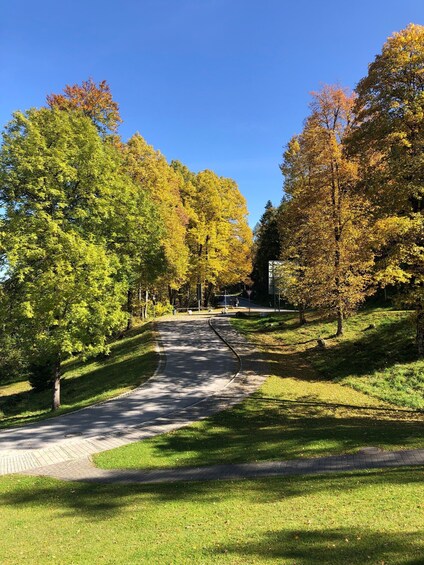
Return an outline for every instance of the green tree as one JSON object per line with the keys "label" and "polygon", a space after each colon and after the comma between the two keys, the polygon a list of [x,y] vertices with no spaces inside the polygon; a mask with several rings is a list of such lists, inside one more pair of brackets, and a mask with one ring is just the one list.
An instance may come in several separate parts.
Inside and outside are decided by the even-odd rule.
{"label": "green tree", "polygon": [[126,317],[122,309],[126,285],[116,280],[119,267],[118,258],[107,253],[103,246],[85,241],[79,234],[73,231],[64,231],[54,222],[45,217],[26,219],[22,222],[14,221],[9,233],[8,251],[10,284],[14,283],[14,294],[8,296],[10,306],[8,310],[32,365],[45,368],[45,382],[53,386],[53,409],[60,407],[60,381],[63,361],[73,355],[80,354],[91,356],[107,349],[107,338],[115,331],[122,327]]}
{"label": "green tree", "polygon": [[[135,305],[141,303],[140,294],[142,286],[149,288],[158,284],[158,277],[166,272],[165,251],[162,244],[165,231],[161,214],[152,198],[152,193],[145,185],[141,191],[133,165],[137,148],[137,135],[130,140],[129,144],[132,157],[128,159],[128,148],[115,133],[121,121],[118,104],[114,101],[108,84],[103,80],[97,85],[91,78],[80,85],[66,86],[63,94],[52,94],[46,97],[51,108],[68,112],[74,115],[80,114],[89,118],[96,127],[104,142],[104,150],[108,152],[114,170],[120,170],[122,174],[118,183],[116,175],[113,181],[115,214],[102,221],[102,228],[109,247],[119,254],[129,285],[127,294],[128,328],[132,323]],[[139,135],[143,148],[140,152],[140,161],[144,161],[146,156],[144,150],[147,146]],[[130,183],[129,178],[135,181]]]}
{"label": "green tree", "polygon": [[42,109],[16,114],[6,129],[0,156],[0,204],[4,210],[1,245],[5,268],[3,291],[7,293],[6,302],[29,356],[36,362],[49,367],[54,390],[53,408],[60,406],[60,386],[61,364],[65,358],[75,353],[94,354],[106,347],[106,338],[122,324],[126,316],[122,309],[123,297],[127,285],[126,272],[116,251],[118,237],[114,230],[119,225],[116,195],[131,181],[123,177],[116,165],[115,150],[101,140],[93,123],[79,113]]}

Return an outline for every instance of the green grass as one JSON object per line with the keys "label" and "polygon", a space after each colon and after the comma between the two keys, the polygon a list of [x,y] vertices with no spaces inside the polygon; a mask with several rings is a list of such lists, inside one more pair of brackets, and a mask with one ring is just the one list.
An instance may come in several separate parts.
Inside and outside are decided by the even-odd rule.
{"label": "green grass", "polygon": [[98,454],[94,458],[95,464],[102,468],[151,468],[191,466],[324,456],[337,453],[350,453],[366,446],[375,446],[385,449],[417,448],[424,447],[423,416],[408,412],[400,412],[384,406],[360,393],[337,384],[319,383],[305,379],[272,376],[258,393],[231,409],[217,414],[212,417],[175,431]]}
{"label": "green grass", "polygon": [[249,481],[168,484],[162,485],[104,485],[61,482],[43,478],[10,476],[0,479],[0,503],[2,510],[2,542],[0,546],[0,562],[4,565],[55,563],[60,564],[176,564],[250,564],[263,563],[315,565],[324,564],[416,564],[424,562],[424,501],[423,471],[417,468]]}
{"label": "green grass", "polygon": [[107,357],[99,357],[85,362],[75,359],[67,363],[65,372],[62,378],[61,389],[62,407],[55,412],[51,413],[51,391],[36,392],[32,391],[28,382],[24,381],[0,387],[0,427],[5,427],[37,421],[103,401],[128,391],[142,383],[153,374],[158,362],[153,331],[150,324],[144,324],[125,334],[123,338],[115,341],[111,345],[111,354]]}
{"label": "green grass", "polygon": [[[414,328],[410,312],[391,310],[379,308],[362,312],[347,320],[343,338],[334,338],[335,322],[313,319],[306,326],[298,327],[297,317],[291,314],[261,318],[234,321],[238,329],[259,340],[265,348],[269,346],[291,349],[294,354],[301,353],[317,372],[321,379],[342,383],[393,404],[413,408],[424,409],[424,359],[418,360],[414,340]],[[325,338],[327,346],[324,350],[316,347],[318,338]]]}
{"label": "green grass", "polygon": [[[306,328],[297,329],[293,314],[280,317],[240,319],[236,321],[238,327],[260,344],[264,353],[255,362],[259,371],[271,375],[259,391],[235,407],[202,421],[178,430],[96,455],[95,464],[103,468],[152,468],[215,464],[324,456],[332,454],[353,452],[363,447],[373,446],[388,450],[424,447],[423,425],[424,414],[404,408],[400,410],[392,405],[343,384],[324,377],[314,369],[305,357],[313,333],[326,335],[333,328],[317,321]],[[316,362],[330,353],[330,347],[322,352],[311,349]],[[359,329],[369,324],[369,318],[361,316],[355,323]],[[290,344],[282,341],[283,332],[287,332]],[[405,314],[392,313],[395,318],[405,319]]]}

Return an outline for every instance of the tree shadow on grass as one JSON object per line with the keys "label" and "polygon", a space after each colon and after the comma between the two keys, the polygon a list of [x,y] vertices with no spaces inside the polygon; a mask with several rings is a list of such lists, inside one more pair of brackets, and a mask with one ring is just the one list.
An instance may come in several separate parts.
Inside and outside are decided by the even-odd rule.
{"label": "tree shadow on grass", "polygon": [[313,318],[309,318],[305,324],[300,324],[298,314],[294,313],[273,313],[268,316],[252,316],[248,318],[249,321],[253,321],[254,326],[241,324],[241,330],[246,332],[248,334],[258,334],[278,331],[302,329],[306,332],[310,329],[325,322],[332,322],[333,320],[325,318],[321,315],[315,314]]}
{"label": "tree shadow on grass", "polygon": [[[360,407],[356,413],[354,409],[334,408],[338,414],[331,414],[331,405],[310,401],[301,402],[265,400],[261,398],[253,398],[230,410],[219,413],[197,426],[190,426],[149,440],[149,448],[154,458],[154,467],[178,465],[202,465],[290,459],[301,457],[316,457],[339,453],[352,453],[365,446],[372,446],[387,449],[415,448],[423,445],[423,418],[412,419],[409,413],[399,414],[392,411],[379,409],[375,411],[369,407]],[[143,467],[143,460],[132,459],[132,464],[123,466]],[[131,453],[132,447],[122,448],[124,462],[126,449]]]}
{"label": "tree shadow on grass", "polygon": [[319,368],[331,379],[339,380],[351,375],[368,375],[376,371],[385,369],[396,364],[410,363],[418,359],[411,328],[411,322],[408,318],[398,320],[389,324],[383,324],[374,329],[364,332],[356,339],[339,341],[324,351],[315,350],[311,352],[311,360],[317,363]]}
{"label": "tree shadow on grass", "polygon": [[[48,479],[29,477],[5,477],[0,483],[0,502],[5,532],[19,525],[21,547],[30,552],[43,530],[45,521],[56,543],[67,549],[64,559],[74,562],[70,540],[74,539],[78,543],[90,543],[83,531],[85,520],[91,532],[95,531],[97,541],[115,539],[123,546],[121,559],[125,563],[128,531],[132,530],[143,551],[148,553],[151,562],[163,563],[161,548],[165,542],[171,551],[166,562],[215,563],[239,563],[265,562],[309,564],[333,564],[394,563],[408,565],[417,565],[423,562],[423,539],[416,507],[422,475],[417,469],[392,470],[311,476],[223,482],[184,483],[153,485],[128,485],[68,483]],[[191,546],[189,557],[184,559],[184,549],[188,542]],[[1,550],[8,552],[8,539],[6,535]],[[377,512],[374,512],[374,496],[377,503]],[[398,500],[404,501],[398,512]],[[82,562],[80,553],[76,562]]]}
{"label": "tree shadow on grass", "polygon": [[[350,453],[367,446],[379,447],[385,449],[408,449],[423,447],[423,431],[424,414],[417,411],[386,406],[357,405],[334,401],[325,401],[317,395],[305,393],[295,398],[270,397],[259,391],[248,399],[228,410],[215,414],[202,422],[148,440],[140,449],[135,445],[121,448],[119,456],[111,455],[110,464],[108,460],[109,454],[97,458],[100,466],[128,468],[144,468],[147,453],[148,467],[202,465],[314,457],[340,453]],[[298,353],[284,354],[280,353],[250,352],[243,357],[244,375],[251,373],[263,375],[272,373],[310,382],[323,380]],[[284,395],[284,380],[279,394]]]}
{"label": "tree shadow on grass", "polygon": [[[272,357],[272,353],[276,353],[287,348],[291,348],[301,345],[307,346],[303,354],[320,370],[320,379],[339,380],[347,376],[358,375],[366,375],[378,370],[386,369],[395,364],[409,363],[418,360],[411,321],[407,316],[396,320],[378,324],[376,328],[363,328],[356,337],[337,339],[333,341],[334,335],[317,336],[294,342],[284,342],[284,328],[281,328],[281,334],[277,335],[278,343],[266,343],[262,345],[271,352],[271,361],[276,361]],[[329,347],[323,349],[316,347],[319,336],[329,340]],[[252,335],[264,333],[260,327],[247,329],[247,335]],[[307,330],[323,323],[323,319],[316,319],[308,323]],[[295,326],[287,329],[294,330]],[[272,331],[276,331],[275,326]]]}
{"label": "tree shadow on grass", "polygon": [[305,500],[311,495],[319,494],[333,501],[336,493],[348,491],[354,504],[355,493],[357,489],[377,487],[380,494],[387,488],[405,487],[411,485],[422,486],[423,471],[416,468],[412,469],[393,469],[301,476],[238,481],[179,482],[175,483],[146,485],[138,484],[103,484],[76,482],[66,482],[38,477],[22,477],[10,476],[2,479],[0,501],[2,508],[12,507],[21,509],[48,508],[64,517],[82,515],[91,520],[103,521],[125,510],[129,505],[133,506],[137,501],[143,505],[173,502],[194,502],[198,504],[231,503],[237,514],[237,506],[251,503],[272,504],[283,500],[300,497]]}
{"label": "tree shadow on grass", "polygon": [[337,564],[345,563],[351,565],[368,563],[393,563],[407,565],[421,565],[424,561],[424,544],[422,540],[423,532],[409,532],[395,533],[377,532],[361,527],[349,528],[341,527],[315,530],[301,529],[291,530],[290,528],[267,532],[258,540],[246,543],[237,543],[216,548],[212,553],[216,555],[231,554],[248,561],[253,558],[280,560],[287,562],[306,565]]}

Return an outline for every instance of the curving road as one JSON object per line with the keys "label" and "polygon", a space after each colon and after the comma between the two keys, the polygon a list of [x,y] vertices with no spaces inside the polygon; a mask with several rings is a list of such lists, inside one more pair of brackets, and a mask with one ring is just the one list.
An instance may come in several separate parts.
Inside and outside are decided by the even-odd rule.
{"label": "curving road", "polygon": [[[0,474],[21,471],[77,458],[127,443],[184,425],[223,408],[213,395],[225,393],[229,396],[233,378],[239,367],[236,356],[210,327],[208,318],[194,316],[189,318],[175,318],[171,321],[158,321],[158,327],[165,357],[155,375],[139,388],[126,395],[99,405],[23,427],[0,431]],[[228,321],[222,318],[219,322],[222,328],[228,326]],[[238,401],[236,392],[232,401]]]}

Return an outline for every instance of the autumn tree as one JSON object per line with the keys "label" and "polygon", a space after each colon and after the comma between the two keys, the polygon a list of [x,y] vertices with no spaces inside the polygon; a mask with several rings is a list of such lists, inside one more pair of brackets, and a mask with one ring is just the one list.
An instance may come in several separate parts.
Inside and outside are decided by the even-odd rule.
{"label": "autumn tree", "polygon": [[252,234],[247,222],[247,212],[246,203],[235,182],[231,179],[217,176],[214,172],[207,170],[194,174],[178,162],[172,162],[175,171],[179,173],[183,181],[181,193],[188,220],[186,239],[189,250],[189,285],[197,289],[200,299],[207,305],[216,287],[234,284],[247,278],[251,270],[251,252]]}
{"label": "autumn tree", "polygon": [[233,179],[222,177],[220,178],[221,190],[221,196],[223,203],[223,212],[220,223],[222,227],[217,233],[227,237],[224,246],[227,251],[226,255],[222,254],[222,264],[217,279],[217,286],[229,286],[248,281],[252,268],[252,231],[248,224],[247,217],[248,213],[246,200],[240,192],[236,183]]}
{"label": "autumn tree", "polygon": [[278,276],[283,295],[287,301],[298,309],[299,315],[299,323],[302,325],[306,323],[306,310],[315,304],[314,300],[318,285],[314,270],[316,258],[315,242],[320,240],[315,237],[316,232],[312,224],[311,211],[315,210],[315,193],[309,189],[309,170],[302,161],[299,136],[294,136],[287,146],[284,156],[283,163],[280,167],[285,177],[284,187],[285,195],[279,207],[277,219],[280,244],[280,253],[281,265],[278,269]]}
{"label": "autumn tree", "polygon": [[412,24],[403,30],[389,37],[382,50],[369,67],[368,75],[358,83],[355,109],[356,117],[349,140],[349,151],[360,160],[363,189],[374,205],[375,232],[379,234],[380,243],[377,279],[383,287],[388,284],[401,284],[405,290],[402,300],[403,304],[416,309],[416,337],[419,354],[424,355],[424,162],[424,130],[423,126],[424,106],[424,26]]}
{"label": "autumn tree", "polygon": [[122,120],[119,113],[119,106],[113,99],[109,86],[105,80],[96,84],[91,77],[87,81],[83,81],[81,85],[66,85],[62,94],[51,94],[47,96],[47,102],[50,107],[62,110],[78,110],[91,119],[101,133],[104,134],[109,132],[116,133],[118,127]]}
{"label": "autumn tree", "polygon": [[350,127],[352,117],[353,97],[339,87],[325,86],[321,91],[313,94],[310,115],[307,119],[302,134],[292,141],[286,152],[282,169],[286,179],[285,192],[290,203],[289,207],[297,222],[282,257],[293,262],[304,281],[299,281],[299,292],[308,287],[312,306],[333,311],[337,317],[337,335],[343,334],[343,320],[365,297],[372,260],[372,254],[369,243],[369,225],[366,212],[369,206],[363,196],[357,193],[357,167],[355,162],[344,154],[343,144]]}
{"label": "autumn tree", "polygon": [[168,295],[171,300],[175,291],[185,283],[188,269],[188,249],[186,243],[186,226],[188,219],[182,201],[180,191],[181,186],[180,178],[169,164],[161,153],[146,143],[140,134],[134,134],[123,148],[124,164],[125,171],[133,181],[141,194],[146,194],[155,205],[156,212],[162,227],[160,237],[162,252],[156,254],[156,258],[163,258],[160,263],[152,261],[150,270],[145,272],[139,282],[147,289],[165,287]]}

